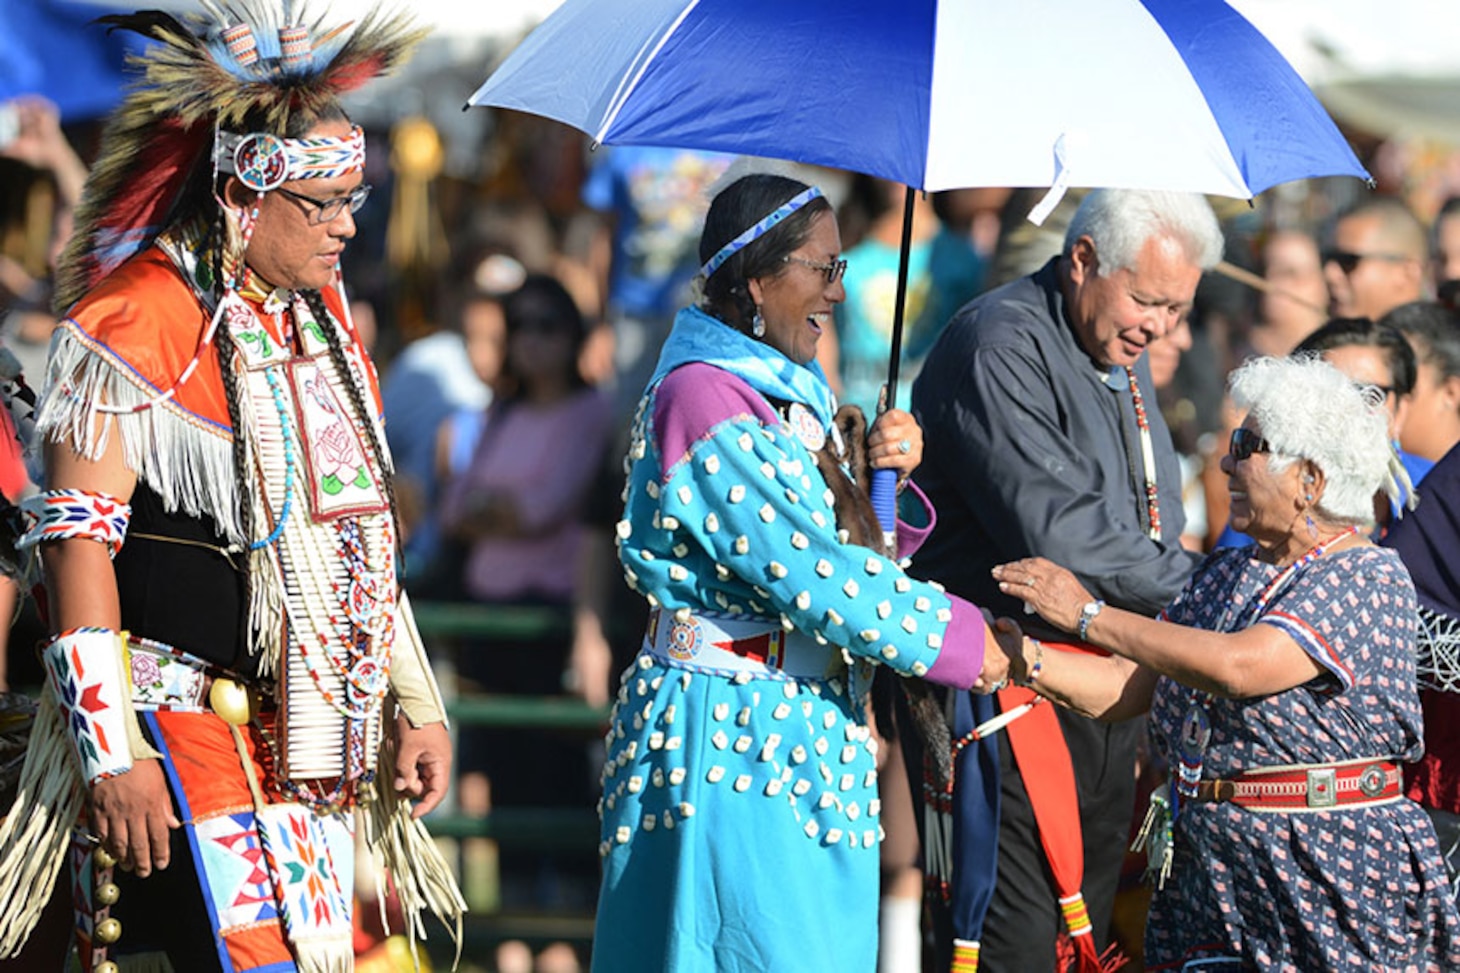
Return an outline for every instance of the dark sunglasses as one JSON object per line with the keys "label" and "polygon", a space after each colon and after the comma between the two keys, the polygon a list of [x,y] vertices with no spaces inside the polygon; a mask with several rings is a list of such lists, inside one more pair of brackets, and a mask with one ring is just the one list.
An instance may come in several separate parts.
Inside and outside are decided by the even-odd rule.
{"label": "dark sunglasses", "polygon": [[1403,262],[1410,259],[1404,255],[1390,252],[1359,253],[1334,249],[1323,251],[1321,255],[1321,264],[1336,263],[1341,271],[1346,275],[1351,274],[1364,259],[1374,259],[1395,262]]}
{"label": "dark sunglasses", "polygon": [[1245,427],[1240,427],[1232,431],[1229,447],[1229,454],[1233,460],[1238,462],[1248,459],[1253,453],[1271,453],[1271,448],[1269,443],[1250,429]]}
{"label": "dark sunglasses", "polygon": [[795,256],[784,256],[783,261],[803,265],[824,275],[828,284],[834,284],[843,277],[848,265],[848,260],[840,259],[826,263],[822,263]]}
{"label": "dark sunglasses", "polygon": [[313,223],[328,223],[339,217],[347,206],[352,215],[362,207],[370,195],[372,187],[363,183],[346,195],[323,200],[302,194],[279,186],[277,191],[297,201],[314,206]]}

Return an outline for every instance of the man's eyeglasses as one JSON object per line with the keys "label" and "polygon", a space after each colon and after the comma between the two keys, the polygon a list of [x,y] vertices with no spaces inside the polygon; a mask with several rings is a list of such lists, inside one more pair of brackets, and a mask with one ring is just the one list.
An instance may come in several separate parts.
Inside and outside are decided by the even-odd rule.
{"label": "man's eyeglasses", "polygon": [[803,265],[824,275],[828,284],[834,284],[844,276],[849,262],[845,259],[840,259],[825,263],[817,262],[794,256],[785,256],[782,261]]}
{"label": "man's eyeglasses", "polygon": [[346,195],[325,200],[315,198],[278,186],[277,191],[297,201],[310,204],[315,208],[312,221],[319,224],[331,222],[340,216],[346,208],[353,214],[362,207],[370,195],[372,188],[369,184],[362,184]]}
{"label": "man's eyeglasses", "polygon": [[1233,460],[1238,462],[1248,459],[1253,453],[1271,453],[1271,448],[1269,443],[1250,429],[1245,427],[1240,427],[1232,431],[1229,448],[1229,454]]}
{"label": "man's eyeglasses", "polygon": [[1341,271],[1346,275],[1352,274],[1359,264],[1366,259],[1373,259],[1394,262],[1404,262],[1412,258],[1402,254],[1391,252],[1382,252],[1362,253],[1333,249],[1323,251],[1321,255],[1321,263],[1326,266],[1329,262],[1336,263]]}

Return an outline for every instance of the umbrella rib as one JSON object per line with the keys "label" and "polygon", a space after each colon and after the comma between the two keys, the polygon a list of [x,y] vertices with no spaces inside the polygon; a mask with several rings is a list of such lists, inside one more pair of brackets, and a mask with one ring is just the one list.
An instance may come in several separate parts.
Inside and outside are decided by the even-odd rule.
{"label": "umbrella rib", "polygon": [[625,88],[620,81],[620,91],[616,93],[609,107],[603,122],[598,132],[593,135],[595,143],[602,144],[622,108],[637,87],[648,67],[657,56],[664,45],[698,4],[699,0],[690,0],[655,44],[653,50],[639,64],[636,70],[632,71],[632,79]]}

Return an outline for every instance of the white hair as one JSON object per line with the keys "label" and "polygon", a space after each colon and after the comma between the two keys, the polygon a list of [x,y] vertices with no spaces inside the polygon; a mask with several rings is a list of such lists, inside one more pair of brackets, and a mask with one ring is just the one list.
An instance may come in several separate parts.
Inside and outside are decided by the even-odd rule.
{"label": "white hair", "polygon": [[1229,390],[1234,403],[1254,420],[1272,451],[1268,461],[1271,472],[1281,473],[1295,461],[1308,460],[1325,473],[1326,487],[1314,511],[1326,521],[1369,526],[1374,523],[1374,497],[1381,490],[1394,500],[1402,494],[1401,482],[1408,482],[1388,435],[1389,418],[1381,395],[1375,387],[1355,385],[1344,373],[1315,354],[1300,354],[1285,358],[1257,357],[1240,366],[1229,379]]}
{"label": "white hair", "polygon": [[1182,192],[1112,189],[1096,189],[1086,196],[1074,215],[1066,234],[1063,253],[1069,255],[1080,236],[1090,236],[1100,261],[1099,275],[1105,277],[1121,269],[1133,269],[1141,250],[1150,238],[1168,236],[1181,247],[1186,257],[1204,271],[1212,269],[1222,259],[1224,240],[1215,214],[1203,195]]}

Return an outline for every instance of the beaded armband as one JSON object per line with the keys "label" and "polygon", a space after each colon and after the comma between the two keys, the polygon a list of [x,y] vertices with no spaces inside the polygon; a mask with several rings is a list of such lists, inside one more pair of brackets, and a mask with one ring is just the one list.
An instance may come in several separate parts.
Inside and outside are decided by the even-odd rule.
{"label": "beaded armband", "polygon": [[105,544],[111,557],[115,557],[123,544],[131,513],[131,505],[105,494],[84,490],[53,490],[40,493],[23,501],[19,508],[34,522],[17,543],[17,548],[26,549],[45,542],[76,538],[91,539]]}
{"label": "beaded armband", "polygon": [[126,639],[117,632],[106,628],[87,627],[72,629],[55,637],[42,651],[47,680],[54,691],[83,776],[88,786],[129,771],[133,764],[130,724],[135,725],[129,688]]}

